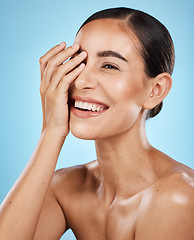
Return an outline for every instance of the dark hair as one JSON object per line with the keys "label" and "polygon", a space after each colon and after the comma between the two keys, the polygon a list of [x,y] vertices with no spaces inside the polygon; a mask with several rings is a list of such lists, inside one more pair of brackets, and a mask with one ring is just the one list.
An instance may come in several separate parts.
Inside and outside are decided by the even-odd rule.
{"label": "dark hair", "polygon": [[[95,13],[88,18],[82,25],[78,31],[85,25],[90,22],[99,19],[108,18],[119,19],[125,21],[138,38],[141,44],[142,49],[141,54],[144,61],[145,71],[148,77],[152,78],[156,76],[161,73],[166,72],[172,75],[174,64],[175,57],[173,41],[168,31],[164,25],[156,19],[148,14],[138,10],[127,8],[122,7],[120,8],[112,8],[103,10]],[[163,101],[148,112],[147,119],[156,116],[161,110],[163,105]]]}

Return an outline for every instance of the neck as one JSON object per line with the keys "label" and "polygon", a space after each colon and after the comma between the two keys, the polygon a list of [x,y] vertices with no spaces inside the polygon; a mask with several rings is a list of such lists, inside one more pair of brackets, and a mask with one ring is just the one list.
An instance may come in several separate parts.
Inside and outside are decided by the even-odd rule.
{"label": "neck", "polygon": [[153,165],[150,158],[150,152],[152,148],[147,139],[145,131],[145,121],[142,117],[136,121],[136,122],[131,129],[126,132],[116,136],[106,139],[95,140],[95,143],[97,156],[101,173],[101,188],[104,196],[110,199],[114,199],[116,195],[133,195],[138,192],[142,190],[147,186],[151,184],[155,178],[154,169]]}

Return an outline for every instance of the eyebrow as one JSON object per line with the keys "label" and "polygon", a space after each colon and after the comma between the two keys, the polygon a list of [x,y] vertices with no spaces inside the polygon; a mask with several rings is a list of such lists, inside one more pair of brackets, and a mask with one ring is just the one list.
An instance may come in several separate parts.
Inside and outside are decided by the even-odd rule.
{"label": "eyebrow", "polygon": [[115,57],[120,59],[126,62],[128,62],[126,58],[125,58],[119,53],[111,50],[107,50],[105,51],[101,51],[97,53],[97,56],[100,57]]}

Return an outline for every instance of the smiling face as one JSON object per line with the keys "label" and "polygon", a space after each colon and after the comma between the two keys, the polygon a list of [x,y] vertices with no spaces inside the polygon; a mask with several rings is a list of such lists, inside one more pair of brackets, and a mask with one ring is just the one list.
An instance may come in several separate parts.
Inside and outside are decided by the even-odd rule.
{"label": "smiling face", "polygon": [[139,52],[140,44],[138,40],[131,31],[126,31],[124,26],[119,20],[113,19],[98,19],[87,24],[80,30],[75,39],[75,43],[80,44],[80,49],[86,51],[88,56],[86,60],[86,66],[82,72],[71,87],[71,96],[75,101],[74,106],[71,106],[70,117],[70,127],[71,131],[76,137],[84,139],[97,139],[111,137],[129,131],[136,121],[139,115],[147,95],[146,85],[148,81],[144,69],[144,64]]}

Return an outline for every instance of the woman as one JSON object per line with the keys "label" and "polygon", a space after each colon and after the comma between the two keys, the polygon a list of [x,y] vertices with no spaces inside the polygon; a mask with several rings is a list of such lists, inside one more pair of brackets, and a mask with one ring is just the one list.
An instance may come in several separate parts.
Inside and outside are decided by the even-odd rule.
{"label": "woman", "polygon": [[[163,100],[170,91],[172,83],[171,76],[174,64],[174,50],[172,40],[166,28],[154,18],[142,12],[126,8],[116,8],[102,11],[93,15],[82,25],[77,34],[73,46],[67,48],[64,42],[53,48],[40,58],[41,84],[40,88],[43,112],[43,124],[41,136],[36,149],[23,172],[1,205],[0,222],[0,239],[59,239],[67,229],[71,228],[77,239],[92,240],[102,239],[139,240],[164,240],[194,239],[194,211],[193,170],[186,166],[172,159],[151,146],[146,138],[145,127],[146,118],[154,117],[161,109]],[[95,140],[97,160],[87,164],[59,170],[54,173],[58,157],[69,130],[78,138]]]}

